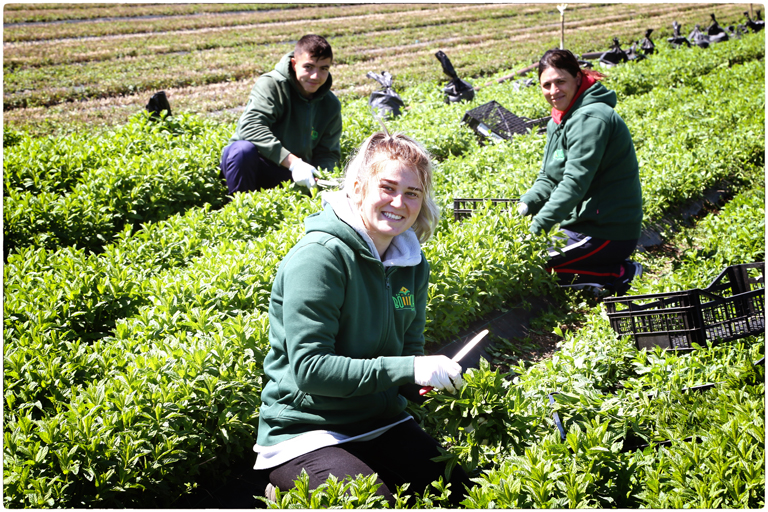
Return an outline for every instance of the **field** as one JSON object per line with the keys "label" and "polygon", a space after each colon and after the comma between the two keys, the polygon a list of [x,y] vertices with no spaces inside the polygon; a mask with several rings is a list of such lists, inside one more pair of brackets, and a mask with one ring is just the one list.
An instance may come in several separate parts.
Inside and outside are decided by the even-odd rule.
{"label": "field", "polygon": [[[604,304],[590,296],[558,289],[543,268],[546,239],[526,239],[528,221],[491,205],[459,223],[452,219],[452,198],[519,198],[538,173],[546,135],[532,133],[484,145],[461,120],[466,111],[494,99],[515,114],[536,120],[550,113],[538,88],[503,79],[560,42],[560,15],[555,4],[6,4],[4,11],[3,249],[4,499],[5,507],[195,507],[206,493],[221,487],[252,454],[267,343],[269,290],[279,261],[303,233],[303,218],[320,208],[319,200],[290,187],[227,198],[217,165],[256,76],[269,70],[303,32],[327,36],[334,49],[333,86],[344,107],[343,160],[376,126],[366,102],[377,86],[365,73],[389,71],[408,109],[388,127],[413,135],[432,151],[437,167],[435,190],[444,217],[436,234],[423,248],[432,267],[426,336],[431,351],[466,334],[496,313],[547,297],[549,307],[537,310],[523,338],[493,338],[492,359],[466,375],[467,386],[457,395],[433,394],[410,412],[448,448],[444,458],[467,469],[478,482],[463,504],[468,508],[756,508],[765,506],[764,333],[723,343],[711,338],[688,351],[640,350],[612,329]],[[666,41],[676,20],[685,36],[697,25],[706,30],[713,13],[722,26],[743,24],[753,4],[569,4],[565,14],[565,45],[578,54],[608,50],[615,36],[625,49],[652,27],[657,52],[647,58],[608,69],[606,85],[620,96],[617,110],[630,128],[640,162],[646,230],[658,238],[635,253],[646,270],[629,294],[636,295],[704,288],[726,267],[765,259],[765,39],[761,31],[703,48],[673,48]],[[285,492],[274,506],[379,508],[369,483],[360,478],[310,493]],[[472,103],[444,104],[437,50],[445,51],[461,77],[479,88]],[[143,111],[150,95],[166,90],[174,115],[154,122]],[[446,490],[436,486],[432,495],[417,497],[417,508],[442,507]],[[558,342],[553,354],[533,356],[543,340]]]}

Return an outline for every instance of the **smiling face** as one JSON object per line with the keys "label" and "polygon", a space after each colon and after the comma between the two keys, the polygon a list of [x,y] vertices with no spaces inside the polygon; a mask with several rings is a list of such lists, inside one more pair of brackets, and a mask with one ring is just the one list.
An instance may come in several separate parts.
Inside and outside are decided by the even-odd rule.
{"label": "smiling face", "polygon": [[581,85],[581,73],[575,77],[565,70],[554,67],[547,67],[541,74],[539,79],[543,94],[548,103],[554,108],[560,111],[565,111],[571,103],[576,93]]}
{"label": "smiling face", "polygon": [[416,172],[400,162],[391,160],[383,164],[383,169],[371,178],[365,189],[360,181],[355,181],[354,190],[363,223],[381,256],[389,246],[393,238],[411,228],[417,219],[422,206],[424,193]]}
{"label": "smiling face", "polygon": [[329,75],[332,62],[332,58],[316,59],[306,52],[302,52],[290,59],[295,72],[296,78],[306,98],[315,93],[327,80]]}

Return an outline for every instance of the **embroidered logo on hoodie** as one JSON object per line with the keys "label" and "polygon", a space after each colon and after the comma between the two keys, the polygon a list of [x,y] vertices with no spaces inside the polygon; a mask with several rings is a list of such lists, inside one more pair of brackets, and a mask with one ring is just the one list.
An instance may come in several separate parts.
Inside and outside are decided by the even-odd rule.
{"label": "embroidered logo on hoodie", "polygon": [[557,149],[554,154],[554,160],[564,160],[565,158],[564,152],[563,149]]}
{"label": "embroidered logo on hoodie", "polygon": [[316,141],[318,139],[319,135],[318,131],[313,127],[311,130],[311,139],[312,141]]}
{"label": "embroidered logo on hoodie", "polygon": [[398,293],[392,297],[394,302],[395,308],[397,310],[407,310],[414,311],[415,309],[413,295],[407,288],[403,287]]}

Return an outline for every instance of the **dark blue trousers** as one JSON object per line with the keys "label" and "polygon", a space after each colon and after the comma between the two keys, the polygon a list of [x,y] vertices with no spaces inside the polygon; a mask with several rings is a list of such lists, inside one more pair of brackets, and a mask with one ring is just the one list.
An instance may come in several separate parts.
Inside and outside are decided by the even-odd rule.
{"label": "dark blue trousers", "polygon": [[550,247],[547,270],[557,273],[558,280],[562,286],[592,286],[599,287],[612,284],[629,270],[627,261],[637,246],[637,240],[608,240],[591,237],[567,229],[563,229],[567,237],[566,247],[558,249]]}
{"label": "dark blue trousers", "polygon": [[220,165],[221,173],[225,180],[230,194],[278,187],[282,182],[292,179],[291,172],[287,169],[264,158],[250,141],[237,141],[223,148]]}

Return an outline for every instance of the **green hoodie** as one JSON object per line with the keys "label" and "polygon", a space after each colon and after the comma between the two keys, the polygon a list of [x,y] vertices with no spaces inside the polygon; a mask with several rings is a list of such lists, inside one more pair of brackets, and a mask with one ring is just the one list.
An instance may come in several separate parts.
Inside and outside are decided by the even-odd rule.
{"label": "green hoodie", "polygon": [[[358,435],[407,417],[405,398],[399,394],[399,385],[414,383],[414,357],[423,353],[429,273],[429,266],[412,231],[396,236],[387,252],[386,265],[373,256],[369,244],[329,206],[305,219],[306,234],[289,252],[280,265],[273,285],[270,303],[270,350],[264,360],[264,373],[269,379],[263,388],[257,443],[262,446],[270,446],[312,430],[329,430],[347,435]],[[393,246],[403,254],[401,266],[390,260]],[[339,200],[331,204],[338,209]]]}
{"label": "green hoodie", "polygon": [[331,91],[332,79],[330,73],[325,84],[309,100],[303,96],[291,64],[294,53],[290,52],[279,61],[274,70],[259,77],[253,87],[246,107],[237,124],[236,131],[229,143],[247,139],[257,147],[261,155],[278,165],[291,153],[316,167],[331,170],[340,163],[340,138],[342,129],[341,104]]}
{"label": "green hoodie", "polygon": [[638,163],[630,133],[625,123],[615,111],[616,94],[597,82],[581,95],[559,125],[550,120],[547,127],[547,137],[542,168],[532,188],[519,199],[529,206],[529,212],[534,215],[530,230],[534,234],[549,230],[558,222],[561,227],[593,237],[611,240],[629,240],[639,238],[642,224],[642,198]]}

